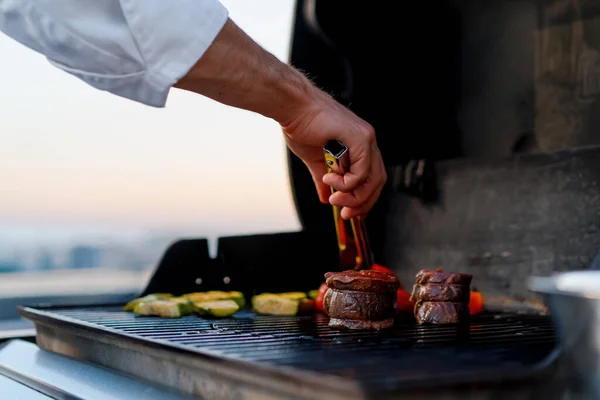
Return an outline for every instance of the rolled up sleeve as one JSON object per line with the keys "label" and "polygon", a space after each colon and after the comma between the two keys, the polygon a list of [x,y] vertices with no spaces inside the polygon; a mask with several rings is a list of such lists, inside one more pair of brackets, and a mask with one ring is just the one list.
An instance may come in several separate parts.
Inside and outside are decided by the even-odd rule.
{"label": "rolled up sleeve", "polygon": [[228,13],[225,7],[217,0],[0,0],[0,30],[15,40],[44,55],[54,65],[98,89],[154,107],[164,107],[171,87],[191,69],[207,50],[227,21]]}

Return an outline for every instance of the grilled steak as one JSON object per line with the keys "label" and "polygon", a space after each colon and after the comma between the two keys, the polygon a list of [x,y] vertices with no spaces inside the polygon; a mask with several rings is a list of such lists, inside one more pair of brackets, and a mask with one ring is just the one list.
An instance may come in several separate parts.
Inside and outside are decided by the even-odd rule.
{"label": "grilled steak", "polygon": [[325,275],[327,284],[329,288],[324,296],[323,305],[330,318],[329,326],[338,328],[359,329],[383,329],[393,326],[399,282],[394,275],[385,272],[369,270],[365,271],[357,271],[349,270],[341,272],[329,273]]}
{"label": "grilled steak", "polygon": [[410,299],[415,302],[414,315],[417,323],[422,324],[426,323],[437,324],[454,324],[464,322],[469,316],[470,286],[472,279],[472,275],[466,274],[448,272],[444,272],[440,269],[434,271],[423,269],[416,274],[416,281]]}
{"label": "grilled steak", "polygon": [[468,304],[451,302],[418,302],[415,306],[415,313],[414,313],[417,323],[422,324],[426,323],[437,324],[455,324],[463,322],[467,320],[469,316],[469,309]]}
{"label": "grilled steak", "polygon": [[449,285],[450,284],[469,286],[472,280],[472,275],[468,274],[445,272],[441,271],[441,269],[435,271],[423,269],[417,273],[416,278],[416,284],[422,284],[433,283]]}
{"label": "grilled steak", "polygon": [[335,328],[342,328],[360,330],[377,330],[386,329],[390,328],[394,326],[394,318],[390,318],[383,320],[376,321],[364,320],[357,320],[343,319],[331,318],[329,322],[329,326]]}
{"label": "grilled steak", "polygon": [[468,303],[470,299],[470,287],[468,286],[452,284],[447,285],[441,284],[430,283],[428,284],[415,284],[410,298],[411,302],[424,301],[451,302]]}
{"label": "grilled steak", "polygon": [[365,292],[351,291],[343,291],[330,288],[326,293],[324,299],[324,306],[328,311],[328,315],[332,318],[342,318],[360,320],[378,320],[393,317],[395,312],[396,293],[387,293],[381,294]]}
{"label": "grilled steak", "polygon": [[397,291],[400,285],[400,283],[395,275],[386,272],[374,270],[349,270],[338,272],[329,272],[325,274],[326,282],[327,286],[334,289],[343,290],[351,290],[365,292],[384,293]]}

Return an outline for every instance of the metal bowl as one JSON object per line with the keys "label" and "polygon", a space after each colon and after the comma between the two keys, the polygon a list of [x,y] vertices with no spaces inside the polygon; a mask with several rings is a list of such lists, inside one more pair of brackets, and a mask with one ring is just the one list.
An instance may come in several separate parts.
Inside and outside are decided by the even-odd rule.
{"label": "metal bowl", "polygon": [[582,395],[582,398],[600,399],[600,271],[573,271],[558,274],[548,277],[531,277],[529,283],[530,289],[543,296],[545,303],[549,309],[556,328],[561,350],[561,364],[565,378],[572,393]]}

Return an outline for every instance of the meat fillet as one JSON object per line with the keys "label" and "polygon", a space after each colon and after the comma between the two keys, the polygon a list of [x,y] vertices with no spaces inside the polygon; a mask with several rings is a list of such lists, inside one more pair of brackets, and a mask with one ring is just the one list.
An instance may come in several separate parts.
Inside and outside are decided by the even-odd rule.
{"label": "meat fillet", "polygon": [[427,270],[428,269],[423,269],[417,273],[416,278],[416,284],[425,284],[432,283],[448,285],[451,284],[467,286],[470,286],[472,279],[472,275],[468,274],[457,273]]}
{"label": "meat fillet", "polygon": [[421,301],[453,302],[468,303],[470,299],[470,286],[451,284],[447,285],[443,284],[430,283],[428,284],[414,284],[410,300],[414,302]]}
{"label": "meat fillet", "polygon": [[350,270],[339,272],[328,272],[325,276],[328,289],[324,296],[323,305],[330,318],[329,326],[337,328],[358,329],[373,329],[377,330],[392,327],[394,323],[394,318],[397,299],[397,292],[400,284],[395,275],[383,271],[367,270],[359,271]]}
{"label": "meat fillet", "polygon": [[468,304],[451,302],[418,302],[415,306],[415,310],[414,314],[418,324],[430,323],[433,324],[455,324],[463,322],[469,318],[469,309]]}

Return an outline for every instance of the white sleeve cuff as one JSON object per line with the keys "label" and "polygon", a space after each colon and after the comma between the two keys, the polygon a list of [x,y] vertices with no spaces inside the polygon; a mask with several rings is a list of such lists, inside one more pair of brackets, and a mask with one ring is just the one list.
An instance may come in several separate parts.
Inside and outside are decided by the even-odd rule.
{"label": "white sleeve cuff", "polygon": [[215,39],[228,19],[228,10],[217,0],[178,0],[174,2],[159,0],[120,0],[124,15],[146,66],[143,84],[149,86],[144,88],[138,86],[139,92],[130,94],[138,101],[154,106],[161,107],[165,105],[171,87],[184,76],[199,60]]}
{"label": "white sleeve cuff", "polygon": [[188,72],[208,49],[227,21],[228,12],[218,0],[179,0],[173,1],[155,0],[0,0],[0,30],[19,42],[44,55],[54,65],[98,89],[151,106],[164,107],[170,88]]}

